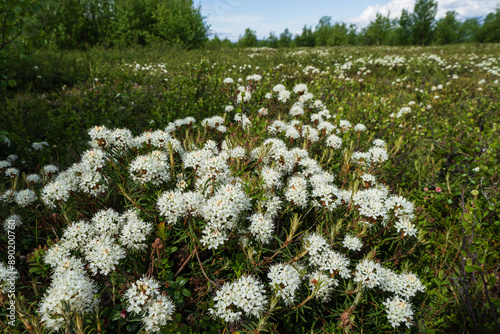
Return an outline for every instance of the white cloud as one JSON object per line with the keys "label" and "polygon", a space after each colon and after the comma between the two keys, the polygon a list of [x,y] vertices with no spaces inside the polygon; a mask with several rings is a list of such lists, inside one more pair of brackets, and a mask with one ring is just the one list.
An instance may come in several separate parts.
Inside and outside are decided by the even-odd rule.
{"label": "white cloud", "polygon": [[[464,19],[474,17],[480,17],[488,14],[496,9],[499,3],[498,0],[438,0],[438,9],[436,17],[438,19],[445,16],[447,11],[456,11],[458,19]],[[413,12],[415,0],[393,0],[387,3],[373,6],[368,6],[359,16],[345,20],[348,23],[353,23],[361,27],[365,27],[376,18],[376,14],[379,13],[386,15],[390,14],[390,18],[398,18],[403,8]]]}

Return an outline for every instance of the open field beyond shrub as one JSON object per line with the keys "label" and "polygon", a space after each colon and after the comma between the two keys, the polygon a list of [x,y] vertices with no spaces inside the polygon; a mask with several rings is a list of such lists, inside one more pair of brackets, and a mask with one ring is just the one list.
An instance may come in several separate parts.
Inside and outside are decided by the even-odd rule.
{"label": "open field beyond shrub", "polygon": [[0,114],[0,330],[4,333],[244,333],[451,333],[500,333],[500,205],[499,186],[500,130],[500,44],[439,47],[348,47],[274,50],[266,48],[185,51],[176,49],[148,48],[57,52],[41,51],[14,70],[18,86],[2,95]]}

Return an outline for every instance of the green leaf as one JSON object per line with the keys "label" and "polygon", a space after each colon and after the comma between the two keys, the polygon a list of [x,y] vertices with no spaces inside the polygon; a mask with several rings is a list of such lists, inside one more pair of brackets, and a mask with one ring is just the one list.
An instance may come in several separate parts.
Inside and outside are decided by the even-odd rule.
{"label": "green leaf", "polygon": [[182,292],[183,295],[188,298],[192,296],[192,295],[191,291],[187,289],[183,289]]}

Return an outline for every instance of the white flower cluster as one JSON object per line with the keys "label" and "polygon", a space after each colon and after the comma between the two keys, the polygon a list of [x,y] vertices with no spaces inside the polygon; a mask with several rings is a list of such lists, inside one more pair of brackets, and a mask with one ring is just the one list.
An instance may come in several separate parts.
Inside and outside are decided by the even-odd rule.
{"label": "white flower cluster", "polygon": [[205,204],[201,209],[203,218],[207,221],[206,226],[202,232],[203,236],[200,241],[204,246],[208,246],[209,249],[217,249],[219,245],[223,244],[227,238],[228,232],[235,228],[235,224],[243,211],[250,209],[250,200],[243,189],[243,186],[239,183],[234,184],[227,184],[217,189],[214,196],[208,199]]}
{"label": "white flower cluster", "polygon": [[415,274],[411,273],[405,273],[397,274],[389,269],[383,268],[380,271],[381,276],[383,276],[383,279],[381,283],[381,288],[387,291],[395,293],[398,296],[407,300],[415,296],[418,291],[425,292],[425,287]]}
{"label": "white flower cluster", "polygon": [[71,252],[76,251],[82,253],[88,264],[88,268],[94,275],[100,273],[107,276],[111,271],[115,270],[116,265],[125,257],[126,253],[122,246],[132,251],[145,249],[146,245],[145,242],[153,228],[151,223],[147,223],[140,219],[137,211],[130,210],[121,215],[111,209],[98,211],[93,217],[91,222],[81,221],[71,224],[65,231],[60,241],[48,250],[45,257],[44,261],[53,267],[57,268],[59,264],[68,260]]}
{"label": "white flower cluster", "polygon": [[343,246],[349,249],[355,251],[360,251],[363,245],[360,239],[354,236],[348,235],[346,235],[343,241]]}
{"label": "white flower cluster", "polygon": [[164,295],[160,294],[158,281],[152,278],[144,277],[135,282],[134,281],[124,295],[128,304],[127,311],[130,312],[141,315],[147,332],[157,332],[161,330],[161,327],[166,325],[168,320],[172,320],[172,316],[175,311],[175,306],[171,300],[171,299]]}
{"label": "white flower cluster", "polygon": [[383,305],[386,306],[387,317],[390,323],[394,328],[399,327],[403,322],[409,328],[412,324],[413,310],[411,305],[404,299],[403,299],[396,296],[391,299],[387,298]]}
{"label": "white flower cluster", "polygon": [[374,288],[380,285],[384,278],[382,271],[383,271],[381,265],[377,263],[372,260],[364,259],[357,264],[356,269],[354,276],[354,281],[361,283],[363,287],[370,288]]}
{"label": "white flower cluster", "polygon": [[132,180],[142,183],[140,184],[151,183],[154,185],[159,185],[169,180],[170,176],[169,169],[170,171],[169,159],[168,155],[161,151],[153,151],[146,155],[139,156],[130,164],[130,175]]}
{"label": "white flower cluster", "polygon": [[43,141],[41,142],[36,142],[32,143],[32,147],[35,151],[39,151],[43,149],[44,146],[49,146],[49,144],[47,142]]}
{"label": "white flower cluster", "polygon": [[219,116],[212,116],[214,117],[204,119],[201,123],[202,126],[206,126],[206,127],[215,129],[222,133],[226,133],[227,129],[224,125],[224,121],[223,117]]}
{"label": "white flower cluster", "polygon": [[19,275],[16,269],[15,268],[13,272],[2,262],[0,262],[0,295],[3,294],[7,293],[11,290],[10,286],[13,282],[12,279],[14,279],[14,281],[18,279]]}
{"label": "white flower cluster", "polygon": [[262,313],[267,302],[265,296],[265,292],[263,284],[257,279],[252,276],[244,276],[233,282],[224,284],[216,293],[216,296],[212,299],[215,301],[214,308],[210,308],[209,311],[214,317],[220,318],[227,322],[234,322],[238,321],[243,313],[247,316],[259,317]]}
{"label": "white flower cluster", "polygon": [[305,237],[303,242],[304,244],[304,249],[309,253],[309,261],[312,266],[318,267],[319,270],[328,272],[331,274],[339,274],[342,278],[346,279],[351,276],[350,272],[348,268],[350,261],[345,255],[338,253],[332,250],[324,237],[316,233],[312,233]]}
{"label": "white flower cluster", "polygon": [[308,276],[308,282],[309,288],[314,294],[314,298],[321,299],[324,303],[330,299],[336,285],[338,285],[338,281],[335,279],[319,270],[315,270],[310,274]]}
{"label": "white flower cluster", "polygon": [[175,224],[180,218],[184,218],[190,214],[197,216],[201,214],[201,208],[205,201],[205,199],[201,193],[192,191],[183,193],[182,191],[178,190],[166,191],[162,193],[157,202],[158,208],[162,216],[165,217],[167,223],[171,224]]}
{"label": "white flower cluster", "polygon": [[58,267],[55,271],[52,277],[52,282],[50,286],[47,290],[40,303],[39,312],[42,315],[41,320],[48,327],[56,331],[60,329],[64,326],[64,319],[63,315],[66,310],[63,303],[67,305],[68,311],[77,313],[90,312],[98,305],[98,299],[94,297],[98,290],[94,282],[91,281],[85,272],[84,265],[81,260],[72,257],[58,263]]}
{"label": "white flower cluster", "polygon": [[18,214],[12,214],[6,219],[4,223],[4,226],[7,230],[7,225],[14,225],[15,229],[23,224],[23,222],[21,218]]}
{"label": "white flower cluster", "polygon": [[256,240],[257,240],[263,244],[267,244],[271,241],[272,235],[274,229],[274,225],[273,221],[269,215],[264,215],[261,213],[256,213],[249,217],[250,223],[249,230],[251,234],[255,236]]}
{"label": "white flower cluster", "polygon": [[291,305],[295,299],[295,292],[299,289],[301,281],[301,277],[299,271],[290,264],[284,264],[280,263],[270,267],[267,277],[271,280],[270,284],[276,292],[276,296],[282,298],[287,306]]}
{"label": "white flower cluster", "polygon": [[25,207],[29,205],[38,199],[37,195],[36,194],[33,190],[29,189],[23,189],[25,190],[18,191],[15,196],[15,202],[21,207]]}

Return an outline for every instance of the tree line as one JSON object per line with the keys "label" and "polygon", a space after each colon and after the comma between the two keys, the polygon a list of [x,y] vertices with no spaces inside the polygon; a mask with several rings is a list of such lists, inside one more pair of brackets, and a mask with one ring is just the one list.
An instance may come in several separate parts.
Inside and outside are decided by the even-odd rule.
{"label": "tree line", "polygon": [[462,22],[457,19],[457,13],[452,11],[446,13],[446,17],[436,20],[437,4],[436,0],[416,0],[412,13],[404,8],[397,19],[391,19],[389,15],[377,14],[375,20],[362,29],[357,29],[356,25],[343,23],[333,23],[330,16],[323,16],[313,30],[312,26],[304,26],[301,34],[294,35],[286,28],[279,36],[272,32],[266,39],[258,40],[256,32],[248,27],[236,44],[227,39],[222,40],[216,35],[210,39],[211,31],[206,18],[192,0],[2,0],[0,4],[2,25],[0,25],[0,51],[2,60],[15,49],[14,54],[19,54],[20,49],[28,50],[39,47],[47,47],[53,49],[85,49],[98,45],[106,48],[121,45],[148,45],[152,44],[175,45],[188,49],[205,47],[214,48],[239,46],[243,47],[264,46],[275,48],[352,45],[419,45],[479,42],[500,42],[500,7],[482,19],[472,18]]}
{"label": "tree line", "polygon": [[[389,15],[377,14],[375,20],[369,23],[365,28],[358,30],[356,25],[352,24],[348,25],[344,23],[332,23],[331,16],[325,16],[320,19],[314,30],[309,26],[304,26],[301,34],[293,35],[287,28],[278,37],[273,31],[265,40],[258,40],[255,31],[247,28],[236,44],[243,47],[265,46],[273,48],[286,47],[338,46],[347,45],[440,45],[462,43],[489,43],[500,42],[500,8],[490,13],[482,21],[478,18],[471,18],[462,22],[458,20],[456,11],[448,11],[443,18],[436,20],[437,2],[433,0],[417,0],[413,9],[413,13],[404,8],[397,19],[391,19]],[[213,46],[222,45],[230,45],[227,40],[222,42],[216,35],[210,42]]]}

